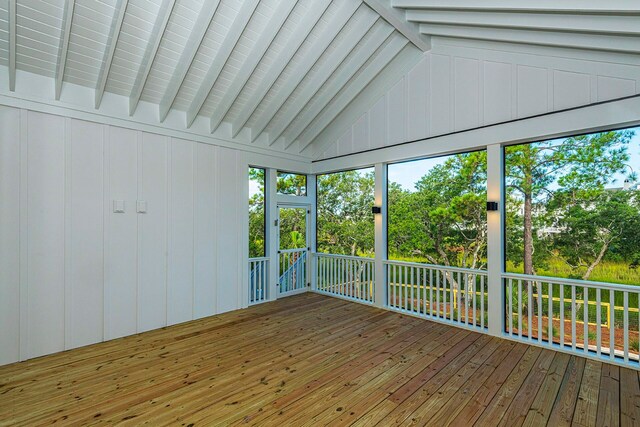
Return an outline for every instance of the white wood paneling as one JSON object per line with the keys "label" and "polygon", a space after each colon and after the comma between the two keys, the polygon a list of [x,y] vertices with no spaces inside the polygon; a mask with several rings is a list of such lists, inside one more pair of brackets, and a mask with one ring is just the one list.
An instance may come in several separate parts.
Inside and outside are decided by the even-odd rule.
{"label": "white wood paneling", "polygon": [[167,321],[166,305],[167,306],[167,196],[168,138],[157,134],[142,133],[139,150],[141,157],[138,163],[140,167],[138,174],[140,184],[138,196],[140,201],[146,204],[146,213],[139,213],[138,218],[139,265],[138,270],[138,332],[145,331],[165,326]]}
{"label": "white wood paneling", "polygon": [[[137,333],[137,259],[138,255],[137,218],[135,202],[137,198],[138,166],[137,132],[130,130],[111,126],[108,130],[108,168],[108,190],[105,199],[105,214],[108,219],[108,228],[105,238],[106,257],[105,262],[105,340]],[[125,213],[113,213],[113,205],[116,200],[124,201]]]}
{"label": "white wood paneling", "polygon": [[20,226],[20,110],[0,106],[0,296],[0,325],[3,325],[0,334],[0,365],[19,360],[20,328]]}
{"label": "white wood paneling", "polygon": [[194,299],[193,310],[194,318],[200,318],[212,315],[216,312],[216,303],[217,299],[216,288],[217,265],[216,260],[217,249],[216,238],[217,207],[219,206],[216,190],[217,175],[216,147],[203,144],[196,144],[195,178],[194,201],[195,228],[194,239]]}
{"label": "white wood paneling", "polygon": [[28,114],[27,157],[28,164],[27,177],[27,207],[26,218],[28,231],[27,242],[28,271],[27,290],[27,357],[36,357],[65,349],[65,245],[65,120],[61,117],[31,112]]}
{"label": "white wood paneling", "polygon": [[167,321],[169,325],[191,320],[193,316],[194,270],[194,163],[194,152],[195,144],[189,141],[172,139],[170,143],[169,216],[167,296]]}
{"label": "white wood paneling", "polygon": [[[342,137],[335,139],[336,150],[324,143],[314,156],[319,159],[331,157],[330,153],[346,154],[449,133],[565,109],[637,94],[640,87],[640,68],[632,55],[596,54],[541,46],[524,49],[520,46],[501,43],[433,38],[433,47],[413,69],[401,76],[395,84],[366,111],[372,127],[368,140],[353,140]],[[335,128],[324,132],[333,135],[347,135],[349,130]],[[352,131],[359,125],[355,120],[351,125]],[[339,126],[337,121],[330,126]]]}
{"label": "white wood paneling", "polygon": [[67,252],[65,257],[67,264],[66,285],[68,298],[66,302],[67,319],[66,332],[66,348],[72,348],[102,341],[103,337],[104,249],[104,202],[102,190],[104,186],[104,176],[103,172],[104,158],[103,127],[98,124],[77,120],[67,119],[67,146],[67,189],[71,190],[67,197],[66,228]]}

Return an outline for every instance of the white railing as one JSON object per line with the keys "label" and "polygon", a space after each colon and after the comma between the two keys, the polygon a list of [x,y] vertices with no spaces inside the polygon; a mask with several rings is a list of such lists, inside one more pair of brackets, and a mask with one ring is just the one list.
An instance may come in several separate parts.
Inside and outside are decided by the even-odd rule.
{"label": "white railing", "polygon": [[639,346],[640,300],[640,287],[607,283],[554,278],[507,273],[503,275],[506,299],[506,332],[512,338],[533,342],[594,357],[604,358],[638,367]]}
{"label": "white railing", "polygon": [[469,269],[399,261],[385,261],[388,307],[396,311],[404,312],[439,321],[444,321],[462,326],[484,329],[488,327],[487,311],[488,309],[487,272],[482,270]]}
{"label": "white railing", "polygon": [[318,292],[356,300],[360,302],[373,303],[375,298],[375,270],[374,259],[360,257],[318,253],[316,255],[316,268],[317,276],[316,289]]}
{"label": "white railing", "polygon": [[259,258],[249,258],[249,304],[254,304],[266,301],[268,298],[268,263],[269,259],[265,257]]}
{"label": "white railing", "polygon": [[279,278],[278,283],[279,289],[279,293],[283,294],[301,290],[307,288],[308,281],[307,274],[307,249],[288,249],[279,251]]}

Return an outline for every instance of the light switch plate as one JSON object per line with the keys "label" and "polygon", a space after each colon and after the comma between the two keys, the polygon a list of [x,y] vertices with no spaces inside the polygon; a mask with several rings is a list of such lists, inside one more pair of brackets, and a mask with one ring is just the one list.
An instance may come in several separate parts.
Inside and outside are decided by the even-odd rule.
{"label": "light switch plate", "polygon": [[116,213],[125,213],[125,204],[124,200],[114,200],[113,203],[113,212]]}
{"label": "light switch plate", "polygon": [[137,212],[140,213],[146,213],[147,211],[147,202],[145,201],[137,201]]}

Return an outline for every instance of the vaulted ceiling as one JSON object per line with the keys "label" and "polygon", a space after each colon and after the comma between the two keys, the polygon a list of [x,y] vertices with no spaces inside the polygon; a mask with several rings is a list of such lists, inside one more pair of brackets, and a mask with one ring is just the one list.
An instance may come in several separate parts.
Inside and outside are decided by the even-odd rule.
{"label": "vaulted ceiling", "polygon": [[[162,123],[174,109],[184,115],[184,128],[189,129],[196,119],[208,121],[210,132],[247,142],[295,152],[308,145],[340,112],[333,104],[348,94],[347,103],[404,50],[419,56],[422,51],[365,3],[359,0],[10,0],[0,3],[0,65],[9,66],[11,91],[15,89],[15,69],[55,78],[55,99],[64,98],[66,83],[95,89],[94,108],[99,109],[106,92],[128,97],[129,114],[134,115],[141,102],[157,105],[157,120]],[[407,32],[408,36],[422,43],[420,34]],[[248,128],[243,139],[237,135]]]}
{"label": "vaulted ceiling", "polygon": [[0,65],[8,68],[10,90],[16,90],[16,70],[48,77],[53,81],[51,99],[65,99],[65,90],[74,85],[92,88],[94,109],[100,109],[106,93],[126,98],[128,114],[135,118],[141,105],[152,105],[159,125],[171,115],[180,117],[182,130],[204,122],[213,136],[242,144],[298,154],[306,150],[349,104],[392,63],[403,61],[409,63],[430,49],[432,39],[440,36],[640,53],[640,8],[636,0],[537,0],[526,3],[508,0],[8,0],[0,3]]}

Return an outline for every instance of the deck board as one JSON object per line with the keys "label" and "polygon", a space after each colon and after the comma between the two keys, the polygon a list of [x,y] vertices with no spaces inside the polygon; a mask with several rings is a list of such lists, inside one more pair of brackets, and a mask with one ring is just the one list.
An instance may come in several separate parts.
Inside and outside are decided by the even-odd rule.
{"label": "deck board", "polygon": [[236,311],[11,365],[0,367],[0,425],[97,425],[118,423],[122,425],[338,425],[478,425],[482,426],[551,425],[637,425],[640,421],[640,383],[637,371],[499,339],[477,333],[315,294],[304,294]]}

